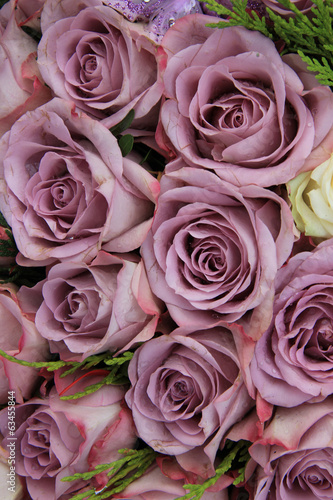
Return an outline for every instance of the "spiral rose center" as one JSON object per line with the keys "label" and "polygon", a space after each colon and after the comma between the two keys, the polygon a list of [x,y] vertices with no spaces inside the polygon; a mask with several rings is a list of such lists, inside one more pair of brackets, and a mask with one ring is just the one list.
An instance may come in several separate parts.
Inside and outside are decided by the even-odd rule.
{"label": "spiral rose center", "polygon": [[98,66],[96,57],[95,55],[91,55],[89,58],[88,55],[83,65],[83,67],[85,74],[89,74],[90,75],[94,73]]}
{"label": "spiral rose center", "polygon": [[172,400],[175,401],[181,401],[185,400],[188,395],[193,392],[193,387],[189,387],[186,381],[184,380],[180,380],[173,384],[171,388],[169,393]]}

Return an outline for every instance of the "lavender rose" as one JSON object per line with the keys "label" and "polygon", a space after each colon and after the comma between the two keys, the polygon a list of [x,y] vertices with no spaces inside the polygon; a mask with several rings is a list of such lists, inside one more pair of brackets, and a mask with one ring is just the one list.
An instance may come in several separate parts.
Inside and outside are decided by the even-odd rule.
{"label": "lavender rose", "polygon": [[294,499],[321,500],[328,500],[333,498],[333,450],[332,446],[333,432],[333,400],[331,396],[321,403],[311,404],[304,404],[292,409],[278,408],[274,417],[264,431],[263,437],[250,448],[251,455],[257,464],[255,500],[290,500]]}
{"label": "lavender rose", "polygon": [[222,179],[237,185],[251,185],[269,186],[286,182],[302,171],[306,157],[327,135],[333,123],[333,94],[328,87],[320,86],[313,75],[306,71],[300,75],[291,68],[299,60],[298,56],[289,57],[288,64],[283,62],[272,41],[258,32],[249,31],[242,27],[228,27],[220,30],[204,28],[208,17],[198,14],[179,20],[166,34],[162,42],[166,55],[164,78],[166,101],[161,108],[161,121],[166,137],[160,134],[159,139],[162,147],[170,147],[183,157],[190,165],[214,170]]}
{"label": "lavender rose", "polygon": [[[234,321],[264,302],[270,294],[277,270],[289,256],[294,241],[292,216],[286,203],[274,193],[257,186],[236,187],[221,180],[211,172],[188,167],[181,168],[182,162],[178,159],[172,164],[176,170],[172,171],[169,163],[169,172],[161,179],[161,194],[158,208],[151,231],[141,248],[150,284],[154,293],[166,303],[171,315],[178,325],[197,324],[205,325],[209,321],[222,317],[229,321]],[[271,311],[267,303],[262,314],[267,317],[269,326]]]}
{"label": "lavender rose", "polygon": [[36,326],[41,335],[49,340],[51,351],[60,353],[61,359],[83,359],[90,355],[109,350],[129,349],[132,345],[149,339],[154,335],[160,310],[150,290],[142,263],[136,256],[127,255],[123,258],[100,252],[90,265],[70,262],[61,263],[52,267],[42,287],[41,294],[44,299],[36,314]]}
{"label": "lavender rose", "polygon": [[276,294],[271,325],[257,343],[251,367],[252,379],[262,398],[275,405],[286,407],[292,407],[307,401],[315,401],[320,400],[333,393],[333,346],[332,321],[333,273],[332,269],[333,249],[332,240],[327,240],[311,252],[299,253],[290,260],[287,265],[278,272],[276,279]]}
{"label": "lavender rose", "polygon": [[[99,382],[102,377],[98,374],[80,379],[80,372],[76,377],[70,376],[60,379],[57,372],[56,377],[56,386],[52,389],[48,398],[34,398],[21,405],[17,405],[15,414],[16,420],[15,442],[16,448],[16,474],[26,477],[27,488],[32,500],[56,500],[86,484],[83,480],[62,483],[61,478],[77,472],[84,472],[100,463],[105,463],[106,459],[112,461],[119,458],[118,449],[133,446],[136,439],[133,423],[129,411],[121,408],[121,403],[125,390],[119,386],[105,386],[97,392],[78,400],[62,401],[58,394],[67,395],[84,390],[85,385]],[[4,438],[2,442],[2,455],[11,448],[6,447],[13,442],[8,422],[7,407],[0,414],[0,431]],[[102,474],[100,486],[106,484]],[[66,390],[66,383],[70,389]]]}
{"label": "lavender rose", "polygon": [[82,260],[88,263],[101,248],[108,251],[127,252],[140,246],[149,229],[160,184],[136,162],[129,156],[123,158],[115,137],[101,124],[76,109],[71,103],[58,99],[54,99],[42,107],[21,117],[3,138],[0,144],[0,172],[2,196],[0,202],[0,208],[12,228],[17,246],[25,257],[41,264],[50,263],[56,260]]}
{"label": "lavender rose", "polygon": [[[130,23],[112,8],[103,5],[81,9],[74,17],[66,17],[66,8],[61,17],[44,32],[38,47],[38,65],[45,80],[57,96],[71,100],[81,109],[93,116],[101,119],[112,115],[107,121],[107,127],[117,124],[132,108],[136,112],[132,127],[139,126],[146,128],[157,125],[158,103],[162,94],[162,82],[157,78],[156,45],[144,36],[142,25]],[[74,6],[81,3],[74,2]]]}
{"label": "lavender rose", "polygon": [[129,376],[132,386],[126,394],[126,400],[131,409],[139,437],[145,441],[154,449],[164,454],[176,455],[177,460],[184,470],[193,472],[204,477],[214,474],[214,461],[217,449],[225,433],[238,419],[242,418],[252,405],[252,401],[244,384],[247,368],[241,361],[244,346],[252,341],[246,339],[240,328],[236,326],[232,327],[222,323],[206,330],[179,328],[168,335],[163,335],[144,343],[135,353],[129,365]]}
{"label": "lavender rose", "polygon": [[[39,333],[36,328],[34,321],[34,317],[24,310],[24,292],[18,290],[16,286],[10,283],[4,285],[0,285],[0,321],[3,326],[0,341],[0,349],[17,359],[33,362],[47,360],[49,356],[48,344]],[[4,358],[1,358],[0,365],[0,404],[6,404],[8,400],[8,390],[14,391],[17,402],[22,403],[23,399],[27,399],[31,397],[38,381],[38,370],[11,362]]]}

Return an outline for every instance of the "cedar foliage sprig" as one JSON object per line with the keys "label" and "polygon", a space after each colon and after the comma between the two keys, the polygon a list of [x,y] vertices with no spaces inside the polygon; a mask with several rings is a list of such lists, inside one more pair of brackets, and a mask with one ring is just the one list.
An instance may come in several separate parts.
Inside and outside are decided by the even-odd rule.
{"label": "cedar foliage sprig", "polygon": [[118,450],[118,453],[125,456],[111,463],[97,465],[94,470],[84,473],[77,473],[73,475],[62,478],[61,481],[69,482],[79,479],[88,481],[102,472],[108,471],[107,474],[110,478],[101,492],[93,488],[73,496],[70,500],[101,500],[109,498],[113,495],[121,492],[130,484],[144,474],[151,465],[155,462],[157,454],[153,449],[146,447],[140,450],[126,449]]}
{"label": "cedar foliage sprig", "polygon": [[223,451],[224,451],[224,458],[216,469],[216,474],[201,484],[186,484],[182,487],[190,492],[181,497],[176,498],[175,500],[200,500],[207,489],[215,485],[222,476],[229,471],[238,471],[238,475],[232,484],[237,485],[244,481],[245,472],[245,468],[250,458],[248,450],[250,442],[242,440],[235,443],[231,441],[227,441]]}
{"label": "cedar foliage sprig", "polygon": [[128,383],[127,370],[128,364],[134,354],[130,351],[126,351],[115,358],[110,352],[90,356],[81,362],[73,361],[66,361],[60,360],[56,361],[34,362],[19,359],[8,354],[4,351],[0,349],[0,356],[12,362],[25,366],[40,369],[45,368],[49,371],[55,371],[65,367],[70,367],[59,376],[62,378],[80,369],[86,370],[88,375],[91,368],[98,366],[110,371],[99,383],[86,386],[85,390],[66,396],[60,396],[60,399],[67,400],[77,399],[93,393],[105,385],[116,385]]}
{"label": "cedar foliage sprig", "polygon": [[332,85],[333,79],[333,28],[332,24],[333,0],[313,0],[314,5],[311,10],[311,16],[304,14],[289,0],[279,0],[279,3],[288,9],[293,13],[293,17],[285,18],[266,7],[269,21],[265,16],[261,17],[254,11],[247,8],[247,0],[231,0],[233,11],[219,4],[214,0],[206,0],[207,7],[220,15],[228,17],[228,21],[223,21],[208,24],[208,26],[222,28],[241,25],[250,30],[258,31],[275,41],[282,40],[284,44],[282,55],[288,53],[298,53],[307,66],[308,70],[313,72],[321,84]]}

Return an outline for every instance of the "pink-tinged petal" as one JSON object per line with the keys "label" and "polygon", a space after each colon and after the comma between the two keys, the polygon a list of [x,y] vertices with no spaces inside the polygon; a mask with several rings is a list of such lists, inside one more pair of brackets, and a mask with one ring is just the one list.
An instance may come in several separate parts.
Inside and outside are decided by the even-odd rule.
{"label": "pink-tinged petal", "polygon": [[272,495],[277,498],[287,498],[295,499],[299,498],[300,491],[309,498],[325,500],[331,497],[333,480],[332,469],[332,439],[333,435],[332,416],[332,397],[328,397],[325,401],[312,404],[305,403],[295,408],[276,408],[272,418],[265,427],[263,435],[249,449],[253,461],[258,464],[255,473],[256,480],[255,487],[255,498],[264,500]]}
{"label": "pink-tinged petal", "polygon": [[9,18],[7,24],[0,36],[0,65],[3,82],[0,91],[0,135],[3,135],[19,117],[23,115],[26,111],[34,109],[51,99],[51,91],[45,86],[38,69],[36,58],[37,43],[18,26],[15,16],[15,5],[12,1],[8,6],[8,9],[12,9],[8,12]]}
{"label": "pink-tinged petal", "polygon": [[[35,327],[34,318],[25,313],[24,308],[18,299],[16,287],[13,284],[1,285],[0,296],[0,314],[2,323],[5,327],[0,345],[2,350],[15,358],[32,362],[46,360],[50,357],[48,343],[41,336]],[[33,368],[19,365],[2,358],[1,363],[1,400],[6,403],[8,390],[14,391],[17,402],[22,403],[24,399],[28,399],[32,395],[38,381],[38,370]]]}

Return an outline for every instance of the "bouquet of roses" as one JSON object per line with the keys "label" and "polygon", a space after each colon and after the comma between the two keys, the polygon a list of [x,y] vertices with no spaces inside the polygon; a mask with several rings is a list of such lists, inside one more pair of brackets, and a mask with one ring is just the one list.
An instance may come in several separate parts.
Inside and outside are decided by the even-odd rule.
{"label": "bouquet of roses", "polygon": [[333,500],[333,96],[333,0],[222,0],[8,0],[0,9],[0,281],[0,438],[0,479],[5,500],[83,500],[94,499],[163,500],[276,500],[309,499]]}

